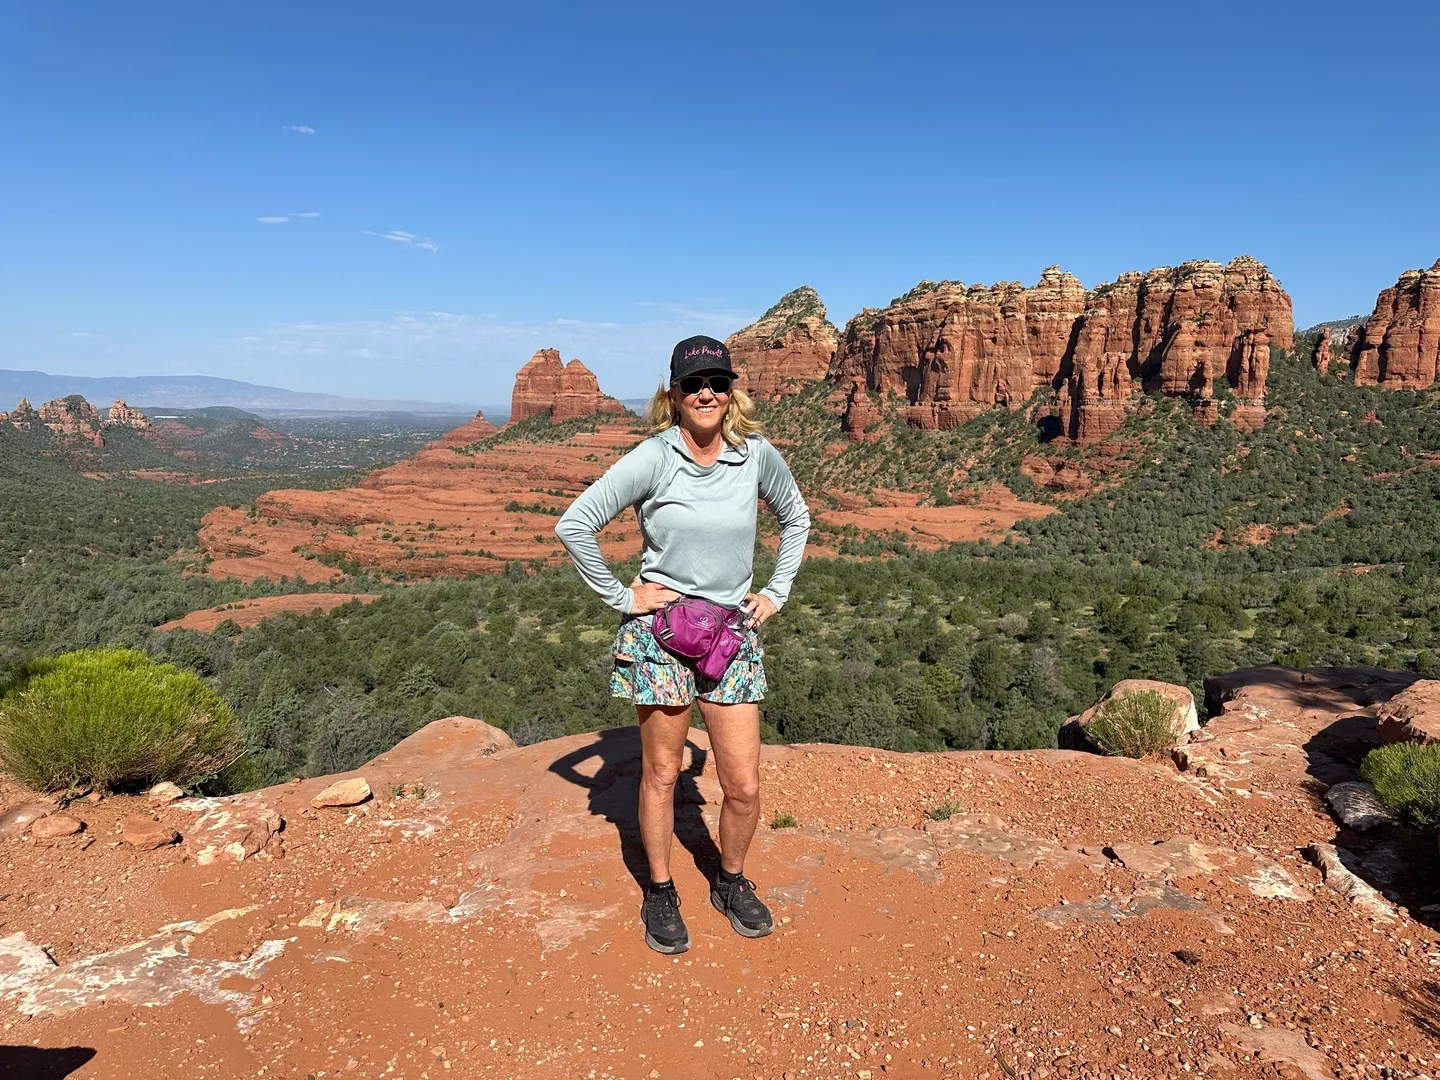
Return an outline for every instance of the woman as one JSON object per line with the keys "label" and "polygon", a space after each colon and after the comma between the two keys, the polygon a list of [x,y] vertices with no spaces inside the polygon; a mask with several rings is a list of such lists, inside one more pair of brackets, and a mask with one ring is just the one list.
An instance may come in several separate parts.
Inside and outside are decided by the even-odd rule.
{"label": "woman", "polygon": [[[719,825],[721,861],[710,899],[740,935],[762,938],[773,930],[770,913],[743,872],[744,859],[759,820],[759,702],[767,689],[756,629],[783,607],[803,555],[811,521],[803,499],[779,452],[762,437],[751,400],[735,387],[728,348],[716,339],[700,336],[681,341],[672,352],[669,386],[659,388],[648,409],[653,435],[619,460],[572,504],[555,528],[585,581],[624,617],[615,641],[611,693],[635,702],[643,748],[638,820],[651,875],[641,912],[649,946],[664,954],[685,952],[690,943],[668,864],[674,828],[673,790],[681,769],[693,702],[698,696],[724,796]],[[746,610],[750,621],[744,644],[719,681],[703,680],[690,665],[663,650],[651,634],[649,615],[683,594]],[[643,543],[641,571],[630,589],[622,585],[604,562],[595,535],[627,507],[636,509]],[[763,590],[751,592],[758,497],[764,499],[784,527],[773,576]]]}

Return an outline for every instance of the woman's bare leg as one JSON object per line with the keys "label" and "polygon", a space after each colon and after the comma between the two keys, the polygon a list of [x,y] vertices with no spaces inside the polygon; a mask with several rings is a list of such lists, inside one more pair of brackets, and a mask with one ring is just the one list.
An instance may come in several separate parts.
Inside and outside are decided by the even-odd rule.
{"label": "woman's bare leg", "polygon": [[731,873],[742,873],[747,851],[760,820],[759,777],[758,767],[760,751],[759,712],[757,704],[718,704],[700,700],[700,706],[715,757],[717,775],[724,794],[719,827],[722,869]]}
{"label": "woman's bare leg", "polygon": [[652,882],[670,881],[670,854],[674,830],[674,788],[682,768],[686,740],[690,726],[691,706],[655,706],[637,705],[642,745],[642,773],[639,788],[639,825]]}

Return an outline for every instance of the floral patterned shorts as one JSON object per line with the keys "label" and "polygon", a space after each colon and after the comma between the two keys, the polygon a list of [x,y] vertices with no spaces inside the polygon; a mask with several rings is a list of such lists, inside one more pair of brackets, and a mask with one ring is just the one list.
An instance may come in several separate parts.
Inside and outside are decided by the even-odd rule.
{"label": "floral patterned shorts", "polygon": [[691,666],[662,648],[651,633],[651,617],[645,616],[623,618],[613,646],[614,666],[610,680],[611,696],[632,700],[637,705],[681,706],[690,704],[697,697],[718,704],[752,703],[762,700],[768,690],[762,661],[763,655],[756,630],[749,630],[739,651],[718,683],[698,676]]}

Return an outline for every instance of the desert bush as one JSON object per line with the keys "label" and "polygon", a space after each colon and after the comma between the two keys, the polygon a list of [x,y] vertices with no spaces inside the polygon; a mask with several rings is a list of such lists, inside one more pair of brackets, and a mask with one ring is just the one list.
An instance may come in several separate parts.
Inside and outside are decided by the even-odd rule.
{"label": "desert bush", "polygon": [[1096,717],[1086,728],[1086,734],[1106,754],[1136,758],[1167,748],[1175,742],[1175,703],[1161,693],[1146,690],[1123,695],[1105,702]]}
{"label": "desert bush", "polygon": [[102,789],[143,785],[166,779],[188,787],[215,775],[235,759],[241,750],[237,726],[229,707],[195,675],[154,661],[139,651],[112,648],[78,651],[32,662],[0,702],[0,766],[29,786],[45,791],[83,782]]}
{"label": "desert bush", "polygon": [[1372,785],[1383,802],[1395,813],[1418,827],[1432,831],[1440,828],[1440,745],[1424,745],[1413,743],[1399,743],[1371,751],[1363,759],[1360,770],[1361,778]]}
{"label": "desert bush", "polygon": [[926,811],[926,815],[929,820],[938,822],[948,820],[962,809],[959,801],[946,801],[931,807]]}

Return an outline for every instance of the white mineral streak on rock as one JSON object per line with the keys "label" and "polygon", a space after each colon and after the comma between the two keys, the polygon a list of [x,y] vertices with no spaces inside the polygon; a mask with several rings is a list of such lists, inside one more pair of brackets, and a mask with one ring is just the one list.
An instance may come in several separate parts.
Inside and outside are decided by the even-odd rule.
{"label": "white mineral streak on rock", "polygon": [[1306,847],[1303,852],[1306,858],[1320,868],[1326,884],[1375,919],[1381,921],[1394,921],[1397,917],[1394,907],[1375,889],[1347,868],[1338,849],[1329,843],[1315,842]]}
{"label": "white mineral streak on rock", "polygon": [[0,998],[15,999],[16,1009],[29,1016],[62,1015],[81,1007],[101,1002],[118,1002],[147,1007],[169,1005],[179,994],[191,994],[204,1003],[219,1005],[235,1013],[247,1013],[255,1008],[254,993],[221,987],[225,981],[237,977],[256,981],[269,963],[282,954],[289,939],[263,940],[246,959],[236,961],[190,956],[189,947],[194,938],[219,922],[255,911],[255,907],[224,910],[203,920],[167,925],[150,938],[57,966],[43,950],[28,941],[22,932],[0,940]]}

